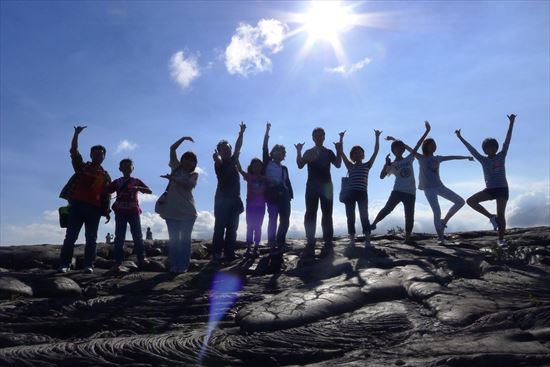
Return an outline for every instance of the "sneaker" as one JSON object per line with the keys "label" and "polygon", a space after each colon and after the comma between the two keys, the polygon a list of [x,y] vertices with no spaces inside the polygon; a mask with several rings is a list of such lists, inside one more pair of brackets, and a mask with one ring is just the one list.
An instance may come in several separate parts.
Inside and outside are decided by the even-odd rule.
{"label": "sneaker", "polygon": [[67,273],[69,271],[69,267],[64,265],[62,265],[57,269],[57,273]]}
{"label": "sneaker", "polygon": [[501,248],[506,247],[507,245],[507,243],[503,240],[498,240],[497,243],[498,247]]}
{"label": "sneaker", "polygon": [[91,267],[86,267],[83,272],[86,274],[92,274],[93,272],[93,268]]}
{"label": "sneaker", "polygon": [[347,246],[351,247],[355,247],[356,242],[355,237],[351,237],[350,235],[349,245]]}
{"label": "sneaker", "polygon": [[440,245],[445,245],[445,238],[443,237],[439,237],[437,241],[437,244]]}
{"label": "sneaker", "polygon": [[315,256],[315,247],[310,245],[307,245],[304,249],[300,256],[300,259],[303,260],[309,260],[314,258]]}
{"label": "sneaker", "polygon": [[325,244],[321,250],[320,257],[321,258],[326,258],[332,256],[334,253],[334,249],[332,244]]}
{"label": "sneaker", "polygon": [[497,217],[493,215],[490,219],[490,223],[492,224],[495,231],[497,231],[498,230],[498,226]]}

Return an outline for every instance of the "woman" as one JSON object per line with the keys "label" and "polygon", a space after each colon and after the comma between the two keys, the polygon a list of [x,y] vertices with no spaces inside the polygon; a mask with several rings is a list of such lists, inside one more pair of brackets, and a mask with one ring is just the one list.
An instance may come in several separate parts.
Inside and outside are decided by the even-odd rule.
{"label": "woman", "polygon": [[194,142],[191,137],[182,137],[171,146],[169,167],[171,168],[171,173],[160,177],[168,179],[169,183],[166,191],[157,202],[155,210],[166,222],[168,228],[169,238],[169,254],[170,272],[175,273],[182,273],[187,271],[190,262],[191,246],[191,234],[197,215],[192,191],[196,185],[198,179],[198,175],[195,171],[197,164],[197,157],[193,152],[187,151],[182,155],[180,160],[177,159],[176,150],[183,141],[187,140]]}

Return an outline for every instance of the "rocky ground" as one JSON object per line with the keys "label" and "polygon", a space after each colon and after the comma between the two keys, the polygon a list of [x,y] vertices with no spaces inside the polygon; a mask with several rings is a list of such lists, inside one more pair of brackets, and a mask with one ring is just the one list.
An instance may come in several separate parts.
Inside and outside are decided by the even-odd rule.
{"label": "rocky ground", "polygon": [[[265,249],[260,259],[235,261],[216,266],[208,262],[208,242],[194,242],[192,265],[188,273],[174,275],[166,272],[166,243],[158,240],[147,245],[148,257],[153,260],[147,269],[137,269],[132,262],[127,262],[129,273],[116,274],[109,270],[113,265],[111,245],[99,245],[95,272],[88,275],[78,269],[62,275],[55,274],[60,246],[51,245],[0,247],[0,366],[110,366],[121,365],[144,366],[194,365],[217,366],[286,366],[290,365],[345,366],[550,366],[550,227],[509,230],[509,249],[495,249],[496,233],[487,231],[450,234],[447,246],[437,245],[432,236],[417,234],[415,244],[404,244],[400,234],[374,237],[375,249],[365,252],[360,241],[355,249],[346,249],[346,239],[337,239],[334,257],[305,263],[298,260],[305,241],[291,240],[284,256],[286,268],[281,273],[269,273],[269,259]],[[81,267],[83,248],[76,249],[76,268]],[[126,247],[128,258],[132,261],[130,241]]]}

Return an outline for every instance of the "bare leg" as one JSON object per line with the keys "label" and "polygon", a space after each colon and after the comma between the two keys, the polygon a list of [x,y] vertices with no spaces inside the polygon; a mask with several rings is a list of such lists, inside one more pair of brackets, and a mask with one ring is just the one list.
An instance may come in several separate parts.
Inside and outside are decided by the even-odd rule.
{"label": "bare leg", "polygon": [[452,216],[458,212],[458,210],[464,206],[465,202],[460,196],[451,190],[445,187],[440,188],[439,195],[446,199],[450,201],[454,204],[449,210],[442,222],[443,227],[445,227]]}
{"label": "bare leg", "polygon": [[480,203],[481,202],[492,200],[492,197],[487,193],[483,191],[482,191],[473,195],[469,198],[467,200],[467,204],[472,208],[478,212],[485,216],[489,219],[491,219],[494,215],[488,212]]}
{"label": "bare leg", "polygon": [[498,229],[499,235],[498,233],[499,240],[503,240],[505,234],[506,228],[506,223],[505,212],[508,199],[506,198],[498,198],[496,201],[497,209],[497,213]]}

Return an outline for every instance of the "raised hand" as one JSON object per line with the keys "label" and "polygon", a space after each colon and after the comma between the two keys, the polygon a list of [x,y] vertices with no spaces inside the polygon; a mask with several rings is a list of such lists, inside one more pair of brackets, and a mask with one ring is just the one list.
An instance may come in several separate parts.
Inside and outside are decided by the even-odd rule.
{"label": "raised hand", "polygon": [[375,128],[374,133],[375,131],[375,137],[379,137],[380,136],[382,132],[381,130],[376,130]]}
{"label": "raised hand", "polygon": [[217,150],[218,149],[215,149],[212,156],[215,162],[216,161],[219,159],[219,154]]}
{"label": "raised hand", "polygon": [[182,142],[186,140],[190,141],[194,143],[194,139],[192,137],[188,136],[182,138]]}
{"label": "raised hand", "polygon": [[239,126],[240,128],[240,132],[242,135],[246,129],[246,123],[245,125],[243,121],[242,120]]}
{"label": "raised hand", "polygon": [[461,136],[461,129],[457,129],[456,131],[455,129],[455,134],[458,135],[456,136],[460,138]]}
{"label": "raised hand", "polygon": [[388,153],[385,158],[386,163],[387,165],[391,164],[390,153]]}
{"label": "raised hand", "polygon": [[425,127],[427,131],[430,131],[431,130],[431,126],[429,122],[426,120],[425,123]]}
{"label": "raised hand", "polygon": [[343,130],[345,131],[339,133],[340,140],[343,140],[345,134],[347,130]]}
{"label": "raised hand", "polygon": [[86,128],[88,127],[86,126],[74,126],[75,134],[79,134]]}
{"label": "raised hand", "polygon": [[302,152],[300,151],[302,150],[304,145],[305,145],[305,141],[304,143],[300,143],[294,144],[295,147],[298,152]]}
{"label": "raised hand", "polygon": [[386,136],[385,140],[390,141],[395,141],[396,139],[394,137],[390,136]]}
{"label": "raised hand", "polygon": [[512,115],[507,115],[508,118],[510,123],[514,122],[516,117],[516,115],[514,114],[510,114]]}
{"label": "raised hand", "polygon": [[269,132],[271,127],[271,123],[269,122],[267,122],[266,125],[266,132]]}

